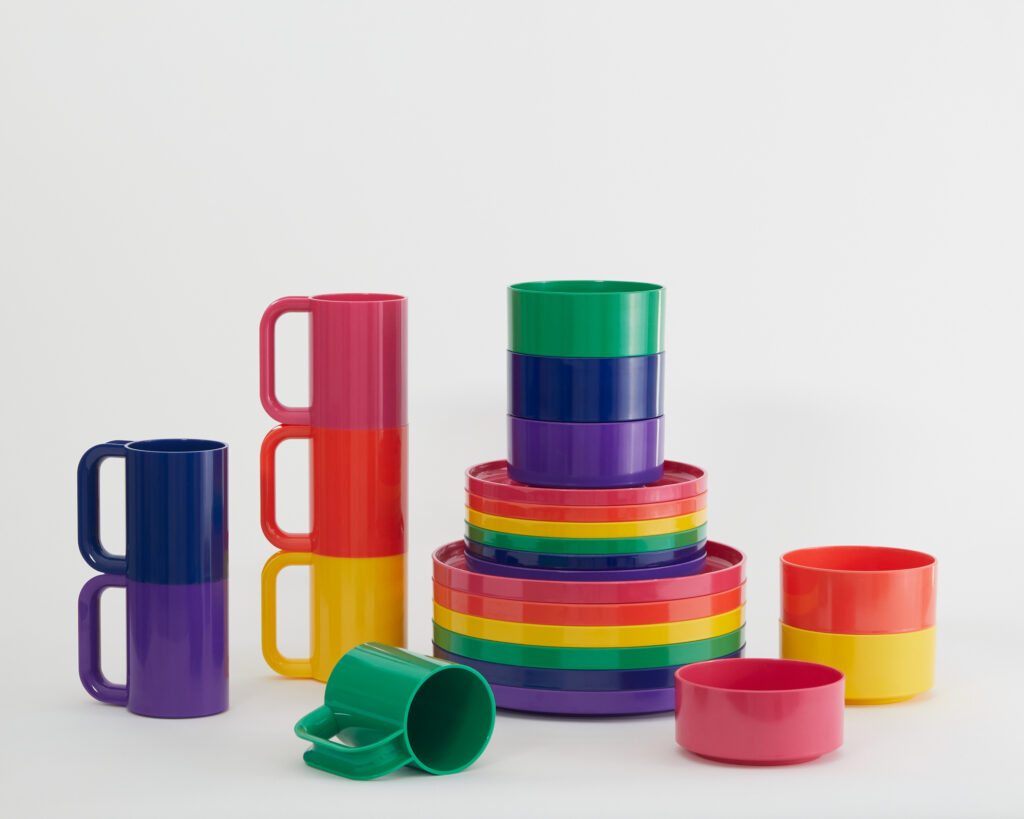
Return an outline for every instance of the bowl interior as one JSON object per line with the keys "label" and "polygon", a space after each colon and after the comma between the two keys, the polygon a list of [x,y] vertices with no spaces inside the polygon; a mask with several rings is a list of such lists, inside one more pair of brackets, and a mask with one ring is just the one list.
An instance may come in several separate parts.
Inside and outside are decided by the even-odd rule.
{"label": "bowl interior", "polygon": [[844,678],[841,672],[829,666],[801,661],[764,658],[736,658],[704,662],[681,667],[677,673],[678,678],[690,684],[715,689],[734,691],[791,691],[830,685]]}
{"label": "bowl interior", "polygon": [[926,567],[935,563],[935,558],[925,553],[912,550],[896,548],[863,546],[834,546],[794,550],[782,556],[782,564],[825,571],[848,572],[881,572],[906,571]]}

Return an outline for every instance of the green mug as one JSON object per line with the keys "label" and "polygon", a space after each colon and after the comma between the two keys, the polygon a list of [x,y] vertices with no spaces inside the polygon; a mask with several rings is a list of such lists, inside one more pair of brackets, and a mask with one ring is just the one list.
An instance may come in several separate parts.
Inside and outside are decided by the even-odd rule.
{"label": "green mug", "polygon": [[[489,684],[477,670],[378,643],[365,643],[348,651],[335,666],[326,685],[325,704],[302,718],[295,726],[295,735],[314,744],[304,755],[304,761],[314,768],[356,780],[373,779],[410,764],[435,775],[461,772],[477,759],[489,743],[495,720],[495,701]],[[351,745],[334,741],[337,736]]]}

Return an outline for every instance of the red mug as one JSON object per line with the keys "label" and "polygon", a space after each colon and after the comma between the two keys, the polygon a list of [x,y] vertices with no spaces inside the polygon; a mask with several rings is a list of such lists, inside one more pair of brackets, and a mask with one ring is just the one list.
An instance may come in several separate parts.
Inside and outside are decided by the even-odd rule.
{"label": "red mug", "polygon": [[[260,397],[266,412],[281,424],[308,425],[332,429],[377,429],[401,427],[407,425],[406,374],[406,332],[407,298],[399,295],[368,293],[348,293],[278,299],[266,309],[260,324]],[[286,312],[305,312],[310,314],[310,406],[301,408],[283,406],[275,395],[275,326],[278,318]]]}
{"label": "red mug", "polygon": [[[261,481],[261,523],[266,537],[274,547],[288,551],[307,551],[331,557],[383,557],[406,552],[407,486],[407,427],[384,429],[352,430],[323,429],[318,427],[284,425],[271,430],[263,441],[260,457]],[[278,445],[288,439],[311,439],[310,464],[311,532],[298,534],[284,532],[276,522],[276,481],[275,456]]]}

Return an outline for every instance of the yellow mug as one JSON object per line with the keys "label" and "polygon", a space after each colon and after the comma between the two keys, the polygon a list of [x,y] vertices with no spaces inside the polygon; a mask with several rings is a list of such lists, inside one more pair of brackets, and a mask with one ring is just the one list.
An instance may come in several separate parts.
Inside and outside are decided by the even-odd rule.
{"label": "yellow mug", "polygon": [[[365,642],[377,642],[399,647],[405,646],[405,555],[351,558],[333,557],[303,552],[277,552],[266,562],[262,575],[262,647],[265,660],[273,670],[285,676],[311,678],[326,682],[337,661],[350,649]],[[295,565],[310,566],[310,657],[301,659],[283,657],[277,646],[277,576],[285,567]]]}
{"label": "yellow mug", "polygon": [[814,662],[834,667],[846,675],[846,702],[853,704],[880,704],[902,701],[931,689],[934,685],[935,627],[916,631],[885,634],[838,634],[804,630],[781,623],[781,658]]}

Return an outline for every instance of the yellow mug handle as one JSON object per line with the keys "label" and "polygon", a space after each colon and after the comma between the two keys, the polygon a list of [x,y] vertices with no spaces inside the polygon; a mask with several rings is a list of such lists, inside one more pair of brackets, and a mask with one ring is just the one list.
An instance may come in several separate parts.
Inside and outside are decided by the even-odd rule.
{"label": "yellow mug handle", "polygon": [[270,557],[263,568],[261,580],[262,594],[262,649],[265,660],[272,670],[283,675],[293,677],[312,678],[312,658],[298,659],[284,657],[280,652],[277,645],[277,614],[276,610],[277,584],[277,577],[284,568],[295,565],[312,566],[312,552],[278,552]]}

